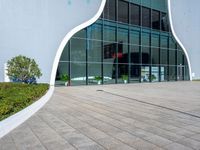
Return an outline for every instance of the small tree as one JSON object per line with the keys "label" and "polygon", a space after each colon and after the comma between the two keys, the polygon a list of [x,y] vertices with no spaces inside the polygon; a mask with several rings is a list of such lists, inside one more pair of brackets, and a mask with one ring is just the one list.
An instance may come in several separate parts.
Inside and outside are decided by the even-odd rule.
{"label": "small tree", "polygon": [[40,78],[42,75],[42,74],[37,64],[34,59],[29,58],[21,55],[20,55],[13,58],[7,62],[7,74],[12,81],[22,82],[27,83],[34,83],[36,82],[36,78]]}

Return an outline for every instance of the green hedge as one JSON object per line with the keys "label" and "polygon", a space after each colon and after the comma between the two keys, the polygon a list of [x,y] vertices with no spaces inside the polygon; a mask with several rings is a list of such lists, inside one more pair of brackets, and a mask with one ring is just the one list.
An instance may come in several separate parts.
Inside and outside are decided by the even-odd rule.
{"label": "green hedge", "polygon": [[13,83],[0,83],[0,121],[19,111],[28,106],[37,100],[45,94],[49,88],[49,85],[47,84],[31,84]]}

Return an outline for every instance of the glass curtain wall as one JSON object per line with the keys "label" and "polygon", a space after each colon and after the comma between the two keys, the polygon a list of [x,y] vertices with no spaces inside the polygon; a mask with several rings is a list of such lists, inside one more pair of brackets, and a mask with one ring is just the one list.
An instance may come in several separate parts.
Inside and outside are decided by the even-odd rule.
{"label": "glass curtain wall", "polygon": [[167,0],[107,0],[104,11],[99,19],[92,25],[80,31],[72,37],[65,47],[59,63],[56,79],[56,84],[62,84],[61,77],[64,73],[70,77],[70,85],[81,85],[104,84],[146,82],[155,82],[188,80],[189,78],[187,59],[186,59],[183,51],[174,39],[170,31],[167,13]]}

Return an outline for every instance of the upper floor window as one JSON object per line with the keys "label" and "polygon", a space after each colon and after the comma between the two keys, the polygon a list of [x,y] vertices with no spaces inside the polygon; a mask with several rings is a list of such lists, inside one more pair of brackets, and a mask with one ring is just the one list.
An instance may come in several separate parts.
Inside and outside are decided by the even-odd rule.
{"label": "upper floor window", "polygon": [[128,20],[129,17],[128,12],[128,3],[120,0],[118,2],[118,21],[121,22],[128,23],[129,18]]}
{"label": "upper floor window", "polygon": [[140,6],[138,5],[131,4],[130,7],[130,23],[134,25],[138,25],[139,27],[140,23],[140,19],[141,21],[140,16]]}
{"label": "upper floor window", "polygon": [[169,31],[168,21],[167,14],[166,13],[162,13],[161,18],[161,30],[164,31]]}
{"label": "upper floor window", "polygon": [[160,30],[160,12],[155,10],[152,10],[152,28],[155,29]]}
{"label": "upper floor window", "polygon": [[104,9],[104,18],[107,19],[112,20],[116,20],[116,1],[114,0],[107,0],[106,5]]}
{"label": "upper floor window", "polygon": [[151,21],[150,16],[150,9],[145,7],[142,7],[142,26],[146,27],[150,27],[150,21],[151,23],[150,19]]}

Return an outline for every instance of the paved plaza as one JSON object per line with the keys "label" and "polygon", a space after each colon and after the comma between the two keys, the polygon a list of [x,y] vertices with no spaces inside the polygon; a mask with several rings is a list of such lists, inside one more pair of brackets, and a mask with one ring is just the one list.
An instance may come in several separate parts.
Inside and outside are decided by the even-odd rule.
{"label": "paved plaza", "polygon": [[28,120],[0,140],[0,150],[78,150],[102,150],[106,149],[111,150],[194,150],[200,150],[200,82],[170,82],[169,83],[131,84],[92,86],[62,87],[56,87],[52,98],[44,107]]}

